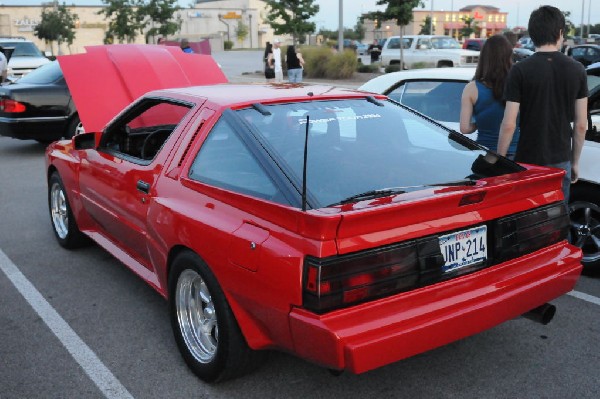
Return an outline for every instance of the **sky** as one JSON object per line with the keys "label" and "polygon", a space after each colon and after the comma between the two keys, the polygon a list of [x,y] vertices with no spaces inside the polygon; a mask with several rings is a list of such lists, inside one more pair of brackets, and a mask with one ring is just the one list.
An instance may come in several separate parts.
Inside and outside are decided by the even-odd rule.
{"label": "sky", "polygon": [[[511,27],[520,26],[527,26],[528,19],[531,12],[540,5],[550,4],[562,10],[570,12],[570,20],[577,26],[589,23],[593,25],[600,23],[600,5],[597,0],[551,0],[545,1],[539,0],[424,0],[424,9],[429,10],[433,7],[434,11],[449,10],[457,11],[461,8],[470,5],[488,5],[497,7],[503,12],[508,12],[507,26]],[[315,0],[320,7],[320,11],[312,20],[316,23],[317,29],[324,28],[332,30],[336,30],[339,25],[339,0]],[[345,27],[352,28],[356,23],[357,19],[362,13],[382,9],[382,6],[376,6],[377,0],[343,0],[343,23]],[[40,5],[43,0],[0,0],[0,4],[9,5]],[[101,0],[59,0],[60,3],[83,5],[102,5]],[[188,7],[194,0],[179,0],[179,4],[183,7]]]}

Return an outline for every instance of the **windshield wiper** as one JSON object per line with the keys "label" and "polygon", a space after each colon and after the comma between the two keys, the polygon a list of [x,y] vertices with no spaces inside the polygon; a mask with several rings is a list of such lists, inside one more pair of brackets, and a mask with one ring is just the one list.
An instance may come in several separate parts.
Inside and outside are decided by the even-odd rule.
{"label": "windshield wiper", "polygon": [[411,186],[395,187],[372,190],[350,196],[336,203],[327,206],[343,205],[348,203],[371,199],[379,198],[392,195],[403,194],[416,189],[427,187],[460,186],[473,186],[477,182],[473,180],[466,179],[449,182],[419,185]]}
{"label": "windshield wiper", "polygon": [[370,190],[365,192],[350,196],[333,205],[341,205],[362,200],[373,199],[387,196],[391,195],[407,193],[403,188],[384,188],[382,189]]}

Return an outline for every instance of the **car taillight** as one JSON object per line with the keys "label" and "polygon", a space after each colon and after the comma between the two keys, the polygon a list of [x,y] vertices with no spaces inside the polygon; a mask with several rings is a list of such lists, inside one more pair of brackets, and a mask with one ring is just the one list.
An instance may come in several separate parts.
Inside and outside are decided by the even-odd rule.
{"label": "car taillight", "polygon": [[12,113],[19,113],[24,112],[26,111],[26,107],[23,103],[10,99],[0,99],[0,110],[1,112]]}
{"label": "car taillight", "polygon": [[409,290],[428,283],[429,280],[439,280],[444,261],[439,248],[438,239],[434,237],[412,241],[353,254],[323,258],[307,257],[305,261],[304,286],[304,307],[309,310],[320,313]]}
{"label": "car taillight", "polygon": [[500,219],[495,223],[495,255],[498,262],[524,255],[566,239],[568,234],[569,224],[569,217],[567,209],[564,203],[560,202]]}

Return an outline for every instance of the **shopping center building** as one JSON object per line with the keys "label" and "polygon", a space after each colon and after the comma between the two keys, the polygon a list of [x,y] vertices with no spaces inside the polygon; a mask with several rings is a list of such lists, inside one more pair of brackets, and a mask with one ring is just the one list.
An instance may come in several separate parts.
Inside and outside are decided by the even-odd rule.
{"label": "shopping center building", "polygon": [[[266,20],[267,12],[266,2],[259,0],[225,0],[213,1],[197,0],[193,8],[185,8],[175,12],[175,17],[182,20],[180,31],[166,39],[176,39],[185,38],[193,42],[208,38],[214,51],[223,49],[224,41],[229,40],[233,42],[234,48],[264,48],[267,41],[272,41],[275,33]],[[75,40],[69,47],[65,42],[58,49],[56,42],[52,47],[36,37],[33,30],[40,21],[44,5],[0,5],[0,36],[20,36],[33,41],[43,51],[49,51],[53,54],[71,54],[84,52],[84,46],[103,44],[108,25],[104,15],[99,13],[105,6],[101,4],[101,0],[97,0],[100,5],[94,6],[85,5],[77,6],[66,5],[70,12],[77,16],[75,31]],[[247,27],[247,35],[243,40],[239,40],[236,33],[240,23]],[[138,35],[133,43],[145,43],[144,35]],[[49,10],[54,6],[54,2],[49,2],[44,6]],[[150,42],[157,41],[158,37],[150,38]]]}
{"label": "shopping center building", "polygon": [[[267,7],[265,2],[260,0],[196,0],[194,7],[181,9],[174,15],[182,21],[179,32],[166,39],[175,40],[186,38],[191,41],[209,39],[213,50],[222,50],[226,40],[233,42],[234,48],[264,48],[267,41],[273,41],[274,31],[267,22]],[[105,6],[98,0],[99,5],[67,6],[71,13],[77,15],[75,31],[76,35],[73,44],[69,46],[64,42],[59,48],[56,43],[48,44],[34,36],[34,28],[40,21],[44,6],[36,5],[0,5],[0,36],[21,36],[33,41],[41,50],[50,52],[55,55],[79,53],[84,52],[84,46],[103,44],[108,25],[104,15],[99,13]],[[497,7],[475,5],[462,8],[457,11],[439,11],[415,10],[413,21],[405,27],[404,34],[418,34],[429,16],[433,22],[431,29],[433,34],[457,35],[460,28],[464,26],[464,17],[472,17],[478,27],[477,36],[486,37],[505,30],[508,13],[500,11]],[[380,28],[376,26],[376,21],[365,20],[365,42],[369,43],[375,38],[384,38],[399,34],[399,28],[394,21],[383,21]],[[247,36],[241,40],[237,37],[237,28],[241,24],[247,28]],[[135,39],[134,43],[145,43],[144,35],[138,35]],[[55,2],[48,2],[45,7],[50,8],[54,6]],[[148,40],[152,42],[158,41],[158,36]]]}

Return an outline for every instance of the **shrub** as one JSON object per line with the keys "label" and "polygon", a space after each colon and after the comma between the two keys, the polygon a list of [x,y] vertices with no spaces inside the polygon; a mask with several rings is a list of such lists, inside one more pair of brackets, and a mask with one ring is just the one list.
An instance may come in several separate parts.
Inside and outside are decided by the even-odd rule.
{"label": "shrub", "polygon": [[400,71],[400,65],[398,64],[393,64],[385,67],[385,73],[397,72]]}
{"label": "shrub", "polygon": [[326,68],[326,77],[332,79],[346,79],[352,77],[352,76],[356,70],[358,64],[356,55],[352,50],[347,50],[340,53],[332,54],[327,63]]}
{"label": "shrub", "polygon": [[412,65],[412,69],[420,69],[428,67],[426,62],[417,62]]}
{"label": "shrub", "polygon": [[380,65],[376,64],[360,64],[362,65],[358,65],[357,72],[362,73],[372,73],[379,72]]}
{"label": "shrub", "polygon": [[301,52],[305,61],[304,72],[305,76],[315,78],[322,78],[326,77],[326,67],[328,60],[332,55],[332,50],[326,47],[303,47]]}
{"label": "shrub", "polygon": [[233,41],[226,40],[225,42],[224,40],[224,50],[231,50],[233,47],[233,43],[234,45]]}

